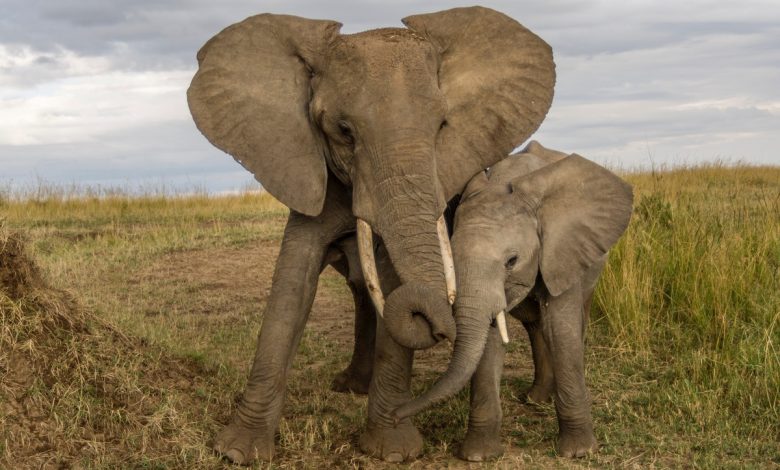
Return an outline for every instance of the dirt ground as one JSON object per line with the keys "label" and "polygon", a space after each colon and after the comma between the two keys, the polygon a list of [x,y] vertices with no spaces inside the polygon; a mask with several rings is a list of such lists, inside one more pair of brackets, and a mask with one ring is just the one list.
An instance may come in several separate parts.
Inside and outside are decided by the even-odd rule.
{"label": "dirt ground", "polygon": [[[197,286],[199,300],[188,314],[193,315],[219,315],[237,311],[249,311],[262,312],[270,292],[271,280],[279,248],[278,241],[259,241],[237,249],[220,248],[172,253],[134,274],[135,283],[177,286]],[[351,294],[343,277],[329,265],[322,273],[317,293],[306,327],[308,331],[324,336],[336,343],[343,353],[351,353],[353,343],[354,309]],[[505,376],[511,377],[520,376],[532,380],[533,369],[526,334],[520,323],[510,319],[508,326],[511,338],[519,339],[510,351],[511,359],[505,366]],[[415,374],[424,375],[429,372],[441,373],[451,350],[450,344],[444,342],[429,350],[416,352],[415,361]],[[151,309],[147,315],[156,315]]]}
{"label": "dirt ground", "polygon": [[[279,249],[277,241],[258,241],[239,248],[217,248],[202,250],[178,252],[165,256],[133,275],[131,282],[174,287],[188,286],[188,290],[199,298],[188,311],[187,315],[229,315],[236,311],[262,313],[269,295],[274,268]],[[329,266],[323,271],[319,288],[307,324],[308,330],[326,335],[346,350],[353,345],[353,320],[354,310],[350,294],[342,276]],[[151,316],[158,314],[153,308],[145,313]]]}
{"label": "dirt ground", "polygon": [[[237,249],[221,248],[173,253],[158,260],[133,276],[139,283],[163,286],[196,286],[199,301],[189,315],[228,315],[232,312],[243,311],[262,312],[270,290],[270,281],[278,251],[278,242],[259,241]],[[311,336],[324,338],[335,347],[337,355],[342,358],[335,371],[345,367],[352,351],[353,342],[354,312],[351,295],[342,276],[331,267],[327,267],[322,273],[318,290],[306,328]],[[533,368],[526,333],[518,321],[509,320],[509,336],[515,340],[508,349],[504,372],[505,381],[512,384],[516,390],[511,399],[518,402],[521,392],[532,382]],[[413,375],[416,390],[420,390],[444,370],[451,351],[451,345],[445,342],[431,349],[416,352]],[[291,382],[305,381],[314,367],[322,367],[325,361],[298,359]],[[525,420],[550,419],[551,408],[541,409],[524,406],[527,416],[520,419]],[[529,457],[521,450],[507,446],[507,457],[512,461]],[[460,466],[466,464],[456,459],[437,456],[437,465]],[[363,424],[361,421],[353,431],[350,452],[360,455],[356,445],[356,436]],[[232,363],[238,370],[247,370],[249,364],[244,357]],[[430,425],[434,428],[442,425],[437,417]],[[296,420],[295,414],[284,413],[288,420]],[[423,457],[418,464],[424,466],[429,463]],[[365,398],[359,397],[360,406],[365,406]],[[465,425],[465,415],[458,419]],[[253,349],[253,342],[247,348]]]}

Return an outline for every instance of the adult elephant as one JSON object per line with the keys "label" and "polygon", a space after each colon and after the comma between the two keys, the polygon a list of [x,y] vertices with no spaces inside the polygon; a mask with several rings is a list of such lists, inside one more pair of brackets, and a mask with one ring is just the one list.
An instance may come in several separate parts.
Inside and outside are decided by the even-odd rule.
{"label": "adult elephant", "polygon": [[[358,228],[364,271],[378,311],[417,313],[426,320],[392,333],[403,345],[388,338],[384,322],[378,321],[374,373],[369,390],[368,428],[361,439],[362,450],[387,460],[414,457],[421,449],[421,437],[408,419],[395,426],[389,412],[408,399],[412,349],[420,336],[441,337],[439,325],[450,322],[455,279],[445,267],[452,264],[441,216],[446,205],[475,173],[503,158],[538,128],[551,104],[555,77],[551,49],[546,43],[511,18],[488,8],[470,7],[404,18],[405,28],[387,28],[340,36],[340,23],[269,14],[256,15],[225,29],[206,43],[198,54],[199,68],[187,93],[191,111],[198,128],[214,145],[228,153],[254,174],[267,190],[291,209],[248,383],[234,417],[216,438],[214,447],[236,463],[271,458],[283,401],[286,379],[315,294],[318,275],[330,245]],[[381,237],[401,285],[387,296],[385,307],[372,257],[371,229]]]}

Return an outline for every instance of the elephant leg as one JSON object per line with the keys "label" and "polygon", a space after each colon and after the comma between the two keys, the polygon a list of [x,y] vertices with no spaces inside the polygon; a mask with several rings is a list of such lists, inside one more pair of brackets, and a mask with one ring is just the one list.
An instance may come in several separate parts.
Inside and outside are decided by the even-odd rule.
{"label": "elephant leg", "polygon": [[391,413],[396,407],[411,400],[410,384],[411,380],[411,371],[414,351],[399,345],[389,336],[382,319],[377,319],[376,350],[373,376],[369,387],[368,406],[368,420],[366,429],[360,438],[359,444],[362,451],[369,455],[391,462],[399,462],[417,457],[422,449],[422,437],[409,417],[394,423]]}
{"label": "elephant leg", "polygon": [[329,243],[355,224],[349,209],[349,199],[344,191],[330,185],[325,207],[319,217],[308,217],[291,211],[286,227],[258,340],[254,360],[245,390],[231,421],[215,438],[214,449],[235,463],[246,464],[256,459],[271,459],[274,452],[274,439],[280,418],[285,394],[286,380],[316,293],[317,283]]}
{"label": "elephant leg", "polygon": [[[368,397],[368,418],[366,428],[359,440],[360,449],[367,454],[387,461],[398,462],[414,458],[421,453],[423,441],[421,436],[409,417],[396,423],[391,416],[391,412],[411,399],[411,373],[414,351],[398,344],[391,338],[382,319],[376,318],[376,338],[373,371]],[[380,244],[376,253],[376,260],[382,289],[384,293],[392,292],[401,284],[384,246]]]}
{"label": "elephant leg", "polygon": [[458,452],[458,456],[464,460],[477,462],[495,458],[503,454],[500,431],[502,422],[502,412],[500,398],[500,382],[502,374],[505,350],[496,327],[491,327],[486,345],[485,350],[475,373],[471,380],[469,425],[465,439]]}
{"label": "elephant leg", "polygon": [[340,250],[346,255],[337,263],[333,263],[334,268],[342,274],[346,279],[353,296],[355,313],[353,354],[349,365],[334,378],[330,389],[339,392],[348,392],[360,394],[367,394],[373,371],[376,333],[376,315],[364,281],[360,267],[354,235],[339,242]]}
{"label": "elephant leg", "polygon": [[590,289],[586,294],[585,299],[583,305],[583,314],[582,333],[583,343],[585,340],[587,327],[589,323],[590,312],[591,310],[593,298],[595,291],[594,289]]}
{"label": "elephant leg", "polygon": [[594,434],[590,408],[591,400],[584,379],[584,345],[582,336],[584,319],[582,294],[579,287],[575,286],[557,297],[550,297],[542,300],[541,315],[543,334],[549,349],[555,381],[555,391],[554,395],[559,427],[557,450],[559,455],[567,457],[581,457],[597,449],[598,445]]}
{"label": "elephant leg", "polygon": [[530,342],[534,367],[534,381],[532,385],[524,394],[526,402],[539,404],[549,402],[552,398],[555,384],[552,364],[549,351],[544,338],[540,317],[539,303],[533,296],[529,296],[509,313],[519,319],[526,329]]}
{"label": "elephant leg", "polygon": [[352,358],[348,366],[333,379],[332,390],[339,392],[349,392],[359,394],[367,394],[373,371],[374,363],[376,328],[376,315],[366,288],[362,285],[356,285],[350,282],[349,286],[353,294],[355,309],[354,342]]}
{"label": "elephant leg", "polygon": [[[528,334],[531,347],[534,366],[534,382],[525,395],[527,402],[539,404],[549,402],[552,398],[554,390],[555,384],[553,367],[548,348],[544,338],[541,323],[537,316],[536,320],[522,322]],[[538,309],[538,304],[534,301],[534,308]]]}

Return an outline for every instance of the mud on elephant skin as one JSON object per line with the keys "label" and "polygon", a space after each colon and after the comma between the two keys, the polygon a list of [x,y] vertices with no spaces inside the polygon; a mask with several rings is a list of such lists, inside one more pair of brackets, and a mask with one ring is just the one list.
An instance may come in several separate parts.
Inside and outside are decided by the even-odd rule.
{"label": "mud on elephant skin", "polygon": [[[422,443],[410,420],[396,429],[389,412],[410,398],[408,387],[413,344],[421,336],[441,336],[428,324],[450,317],[455,278],[447,272],[449,244],[440,218],[447,201],[460,192],[473,175],[500,160],[537,130],[551,104],[555,75],[550,46],[510,17],[486,8],[470,7],[405,17],[405,28],[387,28],[342,36],[339,22],[269,14],[256,15],[230,26],[209,40],[197,54],[199,67],[188,90],[188,103],[197,127],[212,144],[233,156],[291,211],[285,231],[248,383],[231,423],[216,438],[215,449],[238,463],[271,458],[283,403],[286,379],[312,303],[320,270],[331,246],[359,228],[363,272],[379,313],[426,309],[414,328],[397,328],[378,320],[374,371],[369,393],[368,424],[360,446],[371,455],[393,460],[418,455]],[[400,282],[397,290],[384,292],[375,285],[381,282],[370,259],[376,244],[370,240],[373,232],[380,236]],[[415,285],[415,303],[405,302],[407,285]]]}
{"label": "mud on elephant skin", "polygon": [[590,412],[590,398],[584,379],[584,335],[592,295],[609,250],[624,232],[629,222],[633,199],[631,187],[606,169],[577,155],[566,156],[533,142],[521,153],[503,160],[486,173],[477,175],[468,185],[456,214],[452,245],[458,282],[458,296],[455,305],[457,335],[451,361],[445,374],[424,394],[395,410],[394,417],[404,420],[435,402],[451,396],[471,380],[472,406],[468,432],[459,455],[468,460],[481,460],[499,455],[502,451],[499,432],[502,417],[499,394],[504,342],[508,341],[505,320],[506,311],[519,318],[527,329],[531,343],[535,370],[534,384],[527,394],[531,400],[545,401],[553,394],[559,423],[558,454],[577,458],[597,448]]}

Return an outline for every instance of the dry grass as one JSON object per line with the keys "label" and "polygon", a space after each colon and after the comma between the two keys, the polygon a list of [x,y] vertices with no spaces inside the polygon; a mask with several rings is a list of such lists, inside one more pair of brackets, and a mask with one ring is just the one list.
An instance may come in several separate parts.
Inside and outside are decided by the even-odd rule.
{"label": "dry grass", "polygon": [[[209,440],[230,415],[237,394],[242,390],[260,323],[286,210],[268,196],[250,193],[216,198],[101,194],[73,199],[59,191],[40,191],[41,197],[0,197],[0,219],[7,226],[1,240],[16,240],[7,230],[24,233],[28,247],[0,241],[0,247],[26,261],[0,273],[2,324],[0,331],[0,467],[159,468],[228,468],[206,447]],[[575,462],[554,457],[555,417],[552,407],[530,408],[516,399],[531,380],[529,352],[520,325],[510,321],[511,338],[503,383],[505,457],[473,468],[511,468],[630,467],[763,468],[780,466],[778,425],[780,274],[780,169],[715,166],[625,176],[635,185],[636,210],[627,234],[614,250],[600,286],[588,340],[587,377],[594,399],[594,419],[602,448],[597,455]],[[366,398],[329,392],[330,379],[347,364],[351,348],[352,306],[347,288],[334,271],[325,271],[290,382],[273,468],[390,468],[360,454],[355,443],[365,420]],[[465,432],[468,395],[462,394],[416,418],[426,438],[425,455],[410,468],[466,467],[450,455]],[[417,354],[415,388],[425,388],[443,369],[449,350],[441,346]],[[19,277],[38,287],[11,292]],[[0,266],[13,266],[2,255]]]}
{"label": "dry grass", "polygon": [[216,381],[210,371],[188,359],[175,357],[139,338],[129,337],[102,319],[85,310],[70,293],[50,286],[29,257],[19,237],[4,231],[0,235],[0,378],[0,466],[7,468],[58,468],[72,466],[115,468],[148,461],[162,454],[177,465],[202,460],[203,446],[189,444],[205,438],[200,411],[218,405],[229,407],[225,399],[215,392]]}

